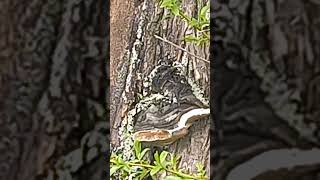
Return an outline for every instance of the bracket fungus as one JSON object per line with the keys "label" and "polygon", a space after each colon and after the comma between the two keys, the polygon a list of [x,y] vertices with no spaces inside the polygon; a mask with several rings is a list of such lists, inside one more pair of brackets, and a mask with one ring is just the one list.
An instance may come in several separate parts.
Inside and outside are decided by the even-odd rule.
{"label": "bracket fungus", "polygon": [[156,129],[144,130],[138,131],[133,134],[133,138],[142,142],[144,142],[161,145],[167,145],[172,143],[188,134],[188,129],[193,123],[194,122],[208,116],[210,113],[210,109],[208,108],[195,108],[197,109],[193,109],[186,112],[180,116],[178,121],[177,122],[177,127],[172,129]]}
{"label": "bracket fungus", "polygon": [[181,68],[172,64],[160,65],[150,78],[149,89],[149,93],[152,94],[158,93],[165,97],[160,101],[154,101],[147,104],[144,104],[145,108],[139,110],[134,116],[134,130],[133,139],[157,145],[168,145],[188,134],[188,128],[192,125],[194,121],[200,120],[201,118],[206,117],[210,114],[210,110],[207,104],[202,102],[195,94],[188,80],[189,77],[185,76]]}

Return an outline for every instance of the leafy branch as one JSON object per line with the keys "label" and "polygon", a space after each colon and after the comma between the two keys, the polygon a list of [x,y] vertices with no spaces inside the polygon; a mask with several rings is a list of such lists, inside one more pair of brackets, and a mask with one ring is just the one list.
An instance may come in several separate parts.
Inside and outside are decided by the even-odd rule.
{"label": "leafy branch", "polygon": [[111,165],[110,172],[111,177],[126,177],[130,176],[134,179],[140,180],[146,178],[144,177],[150,176],[154,179],[157,175],[161,175],[165,174],[166,176],[163,180],[207,180],[206,173],[204,169],[204,166],[199,163],[196,164],[197,172],[196,174],[187,174],[182,170],[178,168],[178,163],[180,158],[166,151],[162,151],[159,155],[158,151],[155,152],[154,157],[155,161],[152,163],[148,161],[145,157],[147,152],[151,150],[148,148],[142,149],[140,141],[135,141],[134,145],[134,149],[135,159],[128,161],[124,161],[120,155],[112,154],[110,160]]}
{"label": "leafy branch", "polygon": [[185,22],[186,20],[187,24],[198,31],[197,35],[186,35],[184,38],[185,41],[194,43],[199,46],[208,43],[210,40],[210,36],[208,32],[209,32],[210,24],[209,18],[207,14],[210,8],[209,3],[209,1],[206,6],[201,7],[199,11],[198,12],[197,17],[188,16],[182,9],[181,6],[181,2],[178,0],[161,0],[160,2],[160,6],[161,8],[165,8],[171,12],[174,16],[181,17]]}

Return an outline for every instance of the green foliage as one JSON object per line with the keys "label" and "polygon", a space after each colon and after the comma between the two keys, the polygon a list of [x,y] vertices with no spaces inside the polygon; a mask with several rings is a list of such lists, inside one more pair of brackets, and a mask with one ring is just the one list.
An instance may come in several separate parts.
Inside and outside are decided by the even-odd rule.
{"label": "green foliage", "polygon": [[[179,17],[186,21],[188,25],[196,30],[197,32],[194,36],[194,34],[190,35],[186,35],[184,38],[185,41],[188,42],[194,43],[199,46],[209,43],[210,39],[210,34],[209,36],[210,28],[210,24],[209,17],[207,14],[209,13],[210,7],[209,2],[198,10],[197,16],[195,17],[188,16],[183,10],[181,7],[181,2],[178,0],[161,0],[160,3],[160,7],[169,10],[174,16]],[[197,1],[199,6],[200,5],[200,1]]]}
{"label": "green foliage", "polygon": [[155,180],[156,176],[165,173],[166,175],[165,180],[185,180],[189,179],[194,180],[207,180],[206,173],[204,169],[204,166],[199,163],[196,164],[197,172],[196,174],[189,174],[182,172],[184,171],[178,168],[179,157],[175,156],[167,151],[163,151],[159,154],[158,150],[154,153],[154,157],[155,161],[152,163],[145,159],[146,154],[150,149],[148,148],[142,149],[141,143],[138,141],[134,141],[134,150],[135,158],[134,160],[126,161],[123,160],[121,155],[112,154],[110,160],[110,173],[111,177],[117,177],[121,178],[130,176],[137,180],[141,180],[149,176],[150,176]]}

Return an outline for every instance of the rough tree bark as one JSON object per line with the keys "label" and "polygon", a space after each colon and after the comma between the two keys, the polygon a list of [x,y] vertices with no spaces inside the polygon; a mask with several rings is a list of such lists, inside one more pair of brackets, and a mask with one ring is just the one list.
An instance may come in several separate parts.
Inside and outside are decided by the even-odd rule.
{"label": "rough tree bark", "polygon": [[217,122],[218,136],[214,138],[220,143],[214,150],[215,154],[213,158],[214,166],[213,178],[217,180],[224,179],[254,179],[258,180],[269,179],[319,179],[320,162],[319,155],[320,147],[319,128],[319,92],[318,88],[319,76],[319,2],[315,1],[291,0],[276,1],[264,0],[233,0],[229,1],[212,1],[212,21],[214,25],[214,58],[216,63],[214,67],[216,87],[219,91],[215,92],[216,111],[220,121]]}
{"label": "rough tree bark", "polygon": [[[111,89],[110,113],[111,119],[111,140],[112,150],[120,146],[120,138],[119,129],[123,121],[128,117],[128,113],[138,102],[139,94],[144,94],[144,82],[152,70],[158,65],[158,61],[164,60],[169,56],[178,62],[186,61],[184,65],[188,67],[188,74],[187,78],[191,79],[201,87],[204,92],[204,98],[209,98],[209,64],[186,54],[172,46],[155,38],[154,35],[164,37],[170,41],[183,47],[192,53],[207,59],[209,54],[209,46],[199,47],[181,40],[187,33],[193,32],[181,18],[163,18],[169,13],[160,8],[158,1],[119,1],[113,0],[111,2],[110,47],[111,45],[110,55],[111,63],[110,67]],[[209,136],[210,120],[207,118],[197,122],[191,127],[188,135],[173,144],[168,146],[169,151],[178,154],[182,156],[180,166],[187,170],[195,171],[195,162],[199,162],[203,163],[209,173]],[[199,10],[194,0],[185,0],[182,5],[185,11],[190,15],[194,15]]]}
{"label": "rough tree bark", "polygon": [[106,178],[106,164],[102,154],[107,152],[107,137],[108,125],[106,121],[105,113],[106,101],[105,97],[106,89],[106,76],[104,75],[107,46],[106,32],[100,24],[108,23],[102,18],[102,7],[108,5],[104,1],[84,0],[52,1],[48,0],[16,1],[5,1],[0,2],[0,96],[0,179],[15,180],[54,179],[101,179]]}

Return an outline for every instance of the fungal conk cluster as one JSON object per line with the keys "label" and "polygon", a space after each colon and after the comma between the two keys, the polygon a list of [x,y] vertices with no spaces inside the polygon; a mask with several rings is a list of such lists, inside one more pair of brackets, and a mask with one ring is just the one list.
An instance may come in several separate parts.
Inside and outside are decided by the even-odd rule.
{"label": "fungal conk cluster", "polygon": [[[207,103],[204,102],[194,94],[202,94],[198,92],[194,92],[194,84],[190,86],[190,79],[188,79],[183,70],[183,66],[177,62],[169,64],[163,64],[156,67],[150,74],[146,82],[149,86],[148,86],[151,98],[155,94],[162,95],[164,98],[160,101],[153,101],[142,111],[137,112],[134,118],[134,126],[133,128],[134,132],[133,137],[140,141],[160,145],[165,145],[170,144],[183,137],[188,133],[188,129],[194,121],[209,115],[210,111]],[[196,89],[200,91],[200,88]]]}
{"label": "fungal conk cluster", "polygon": [[199,92],[195,92],[194,84],[190,86],[190,81],[185,74],[182,65],[178,63],[160,63],[160,65],[156,66],[145,79],[143,94],[141,100],[136,104],[134,108],[129,111],[126,117],[123,121],[119,133],[123,138],[123,139],[119,148],[123,153],[125,159],[133,159],[134,156],[131,150],[133,145],[134,139],[156,145],[167,145],[172,143],[188,134],[188,129],[192,124],[193,122],[209,115],[211,113],[207,103],[203,101],[203,97],[197,97],[196,94],[203,94],[200,87],[196,88]]}

